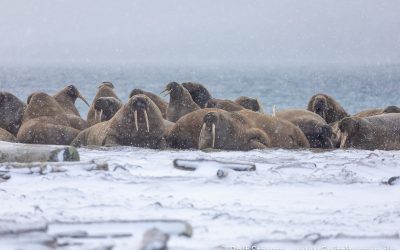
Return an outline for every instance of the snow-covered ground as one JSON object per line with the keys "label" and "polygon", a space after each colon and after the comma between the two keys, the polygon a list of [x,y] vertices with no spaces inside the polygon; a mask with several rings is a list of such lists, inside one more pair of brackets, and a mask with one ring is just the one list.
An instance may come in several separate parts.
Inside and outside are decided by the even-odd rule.
{"label": "snow-covered ground", "polygon": [[[98,233],[105,231],[115,233],[133,232],[132,237],[114,237],[87,240],[78,238],[58,240],[59,249],[112,249],[136,249],[149,226],[145,223],[128,223],[134,221],[159,219],[185,221],[191,225],[193,230],[192,238],[172,234],[168,244],[171,249],[244,249],[254,245],[262,249],[277,248],[292,249],[297,246],[330,247],[390,247],[394,249],[400,249],[400,185],[394,181],[391,186],[386,183],[391,177],[400,176],[400,151],[371,151],[341,150],[318,152],[312,151],[274,150],[240,152],[162,151],[123,147],[110,149],[80,149],[81,161],[108,162],[109,170],[93,170],[88,164],[63,167],[64,171],[39,173],[35,171],[10,169],[8,174],[11,178],[0,182],[0,233],[8,228],[48,228],[44,234],[35,232],[21,236],[0,236],[1,249],[13,249],[16,245],[23,249],[48,249],[52,246],[41,245],[41,237],[51,237],[61,231],[94,230]],[[173,159],[214,159],[222,161],[252,163],[256,165],[256,171],[239,172],[227,169],[228,176],[221,178],[217,177],[218,167],[214,164],[203,164],[195,171],[183,171],[173,167]],[[98,222],[90,229],[90,224],[74,225],[78,223]],[[0,172],[8,170],[3,165]]]}

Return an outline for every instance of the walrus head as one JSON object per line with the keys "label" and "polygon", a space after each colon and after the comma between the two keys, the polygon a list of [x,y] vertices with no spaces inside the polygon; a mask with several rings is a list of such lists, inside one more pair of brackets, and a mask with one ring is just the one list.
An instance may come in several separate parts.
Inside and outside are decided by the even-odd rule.
{"label": "walrus head", "polygon": [[241,116],[237,114],[224,111],[211,111],[204,116],[203,120],[203,124],[200,132],[198,149],[210,148],[232,150],[242,150],[263,149],[268,147],[269,143],[269,138],[264,132],[258,129],[250,128],[246,128],[243,124],[245,122]]}
{"label": "walrus head", "polygon": [[264,112],[261,104],[258,99],[259,98],[252,98],[244,96],[241,96],[235,100],[235,102],[246,109],[253,110],[251,111],[259,112],[263,113]]}
{"label": "walrus head", "polygon": [[6,92],[0,92],[0,127],[6,130],[15,135],[16,135],[21,125],[24,112],[26,105],[14,95],[10,93]]}
{"label": "walrus head", "polygon": [[109,82],[103,82],[97,87],[100,88],[104,86],[114,89],[114,87],[113,83]]}
{"label": "walrus head", "polygon": [[86,99],[78,90],[74,85],[69,85],[63,89],[53,97],[57,98],[56,99],[56,100],[60,97],[69,99],[73,103],[75,103],[76,99],[79,98],[86,104],[89,106],[90,106]]}
{"label": "walrus head", "polygon": [[144,94],[146,93],[142,90],[140,89],[133,89],[130,94],[129,97],[130,98],[135,95]]}
{"label": "walrus head", "polygon": [[354,146],[352,138],[356,136],[354,135],[359,135],[359,139],[362,140],[363,134],[364,133],[359,133],[360,128],[362,120],[362,118],[356,117],[345,117],[347,118],[343,118],[338,124],[338,127],[340,131],[340,148],[350,148]]}
{"label": "walrus head", "polygon": [[205,105],[206,108],[217,108],[222,109],[229,112],[235,111],[239,111],[244,109],[243,107],[230,100],[212,99],[210,99]]}
{"label": "walrus head", "polygon": [[211,95],[207,89],[202,84],[190,82],[184,82],[186,83],[182,83],[182,86],[189,91],[189,93],[191,96],[193,100],[199,107],[204,108],[207,102],[212,98]]}
{"label": "walrus head", "polygon": [[151,124],[151,122],[162,123],[163,118],[160,110],[150,98],[145,95],[136,95],[130,98],[127,104],[129,108],[129,116],[131,117],[133,113],[134,130],[141,132],[145,132],[150,133],[152,128],[159,124]]}
{"label": "walrus head", "polygon": [[112,97],[101,97],[96,100],[94,105],[95,113],[95,118],[96,122],[100,122],[110,120],[117,112],[122,106],[122,102],[116,98]]}
{"label": "walrus head", "polygon": [[313,108],[315,113],[319,115],[324,119],[326,120],[327,116],[327,113],[329,108],[328,103],[325,97],[321,95],[320,96],[316,96],[313,103]]}
{"label": "walrus head", "polygon": [[385,108],[383,112],[384,113],[400,113],[400,108],[396,106],[389,106]]}
{"label": "walrus head", "polygon": [[175,82],[170,82],[166,87],[164,91],[160,94],[165,93],[165,97],[167,95],[175,96],[179,96],[183,91],[184,93],[184,89],[179,83]]}

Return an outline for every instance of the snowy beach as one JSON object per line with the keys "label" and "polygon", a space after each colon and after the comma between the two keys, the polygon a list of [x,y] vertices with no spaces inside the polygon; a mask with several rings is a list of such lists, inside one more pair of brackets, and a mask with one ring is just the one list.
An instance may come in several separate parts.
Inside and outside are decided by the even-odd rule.
{"label": "snowy beach", "polygon": [[[400,153],[393,151],[373,151],[339,150],[320,152],[272,149],[265,151],[234,152],[170,151],[160,151],[127,147],[106,149],[80,149],[81,162],[108,162],[108,170],[94,170],[84,164],[60,168],[56,172],[48,171],[40,174],[36,171],[8,169],[3,164],[0,170],[9,172],[10,179],[0,183],[0,229],[7,222],[22,227],[31,225],[50,224],[46,234],[52,236],[57,229],[52,223],[104,222],[164,219],[185,221],[191,225],[193,230],[192,237],[172,235],[168,245],[171,249],[226,249],[256,246],[263,248],[293,249],[300,246],[317,247],[389,247],[396,249],[400,247],[399,230],[400,185],[393,181],[390,186],[386,183],[391,177],[400,176]],[[59,249],[111,249],[104,246],[115,246],[112,249],[134,249],[139,246],[146,227],[138,225],[132,237],[111,238],[100,240],[87,240],[76,238],[58,239]],[[214,164],[204,164],[195,171],[183,171],[173,167],[173,159],[211,159],[232,162],[255,163],[257,170],[240,172],[228,170],[225,178],[217,178],[217,169]],[[34,244],[36,237],[29,237],[25,242],[2,236],[2,249],[13,249],[14,244],[23,249],[52,249],[39,243]],[[122,231],[121,226],[105,222],[102,227],[114,233]]]}

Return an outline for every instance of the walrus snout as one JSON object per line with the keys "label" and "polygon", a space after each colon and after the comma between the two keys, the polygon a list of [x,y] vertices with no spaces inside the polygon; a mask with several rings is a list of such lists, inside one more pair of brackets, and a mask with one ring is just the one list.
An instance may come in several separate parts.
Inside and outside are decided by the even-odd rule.
{"label": "walrus snout", "polygon": [[131,98],[131,106],[133,110],[134,114],[134,120],[136,131],[139,131],[138,116],[138,111],[142,111],[146,125],[146,131],[149,132],[150,132],[149,122],[147,110],[149,106],[149,102],[146,96],[142,95],[138,95]]}
{"label": "walrus snout", "polygon": [[321,117],[325,119],[326,115],[327,106],[327,102],[325,98],[323,96],[319,96],[315,98],[314,103],[314,107],[315,113],[316,113],[321,116]]}
{"label": "walrus snout", "polygon": [[178,89],[183,88],[179,83],[175,82],[171,82],[166,86],[165,90],[160,93],[161,94],[165,93],[164,97],[165,96],[167,95],[170,94]]}
{"label": "walrus snout", "polygon": [[218,118],[216,113],[214,112],[210,112],[205,115],[203,119],[203,123],[199,138],[199,149],[211,148],[215,148],[216,134],[216,123],[218,122]]}

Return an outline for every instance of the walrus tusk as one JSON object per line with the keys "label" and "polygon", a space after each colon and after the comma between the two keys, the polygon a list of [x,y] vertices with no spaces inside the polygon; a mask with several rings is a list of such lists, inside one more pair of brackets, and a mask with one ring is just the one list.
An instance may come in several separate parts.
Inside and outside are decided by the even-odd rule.
{"label": "walrus tusk", "polygon": [[272,116],[275,117],[276,117],[276,105],[273,105],[272,110]]}
{"label": "walrus tusk", "polygon": [[171,90],[166,89],[159,94],[161,94],[165,93],[164,97],[165,96],[166,96],[170,94],[171,92]]}
{"label": "walrus tusk", "polygon": [[103,109],[100,110],[99,118],[99,122],[102,122],[102,119]]}
{"label": "walrus tusk", "polygon": [[134,113],[134,120],[136,129],[138,132],[138,121],[137,114],[137,110],[135,110]]}
{"label": "walrus tusk", "polygon": [[259,100],[259,98],[256,98],[257,103],[259,106],[259,111],[258,112],[262,113],[266,113],[264,111],[264,109]]}
{"label": "walrus tusk", "polygon": [[146,110],[143,110],[145,118],[146,124],[147,132],[149,132],[149,122],[147,112]]}
{"label": "walrus tusk", "polygon": [[216,137],[215,129],[215,125],[213,122],[212,127],[212,148],[216,147],[215,146],[215,135]]}
{"label": "walrus tusk", "polygon": [[87,101],[84,96],[79,93],[78,98],[80,98],[89,108],[90,105]]}
{"label": "walrus tusk", "polygon": [[94,113],[95,111],[94,118],[95,122],[97,122],[97,110],[95,108]]}

